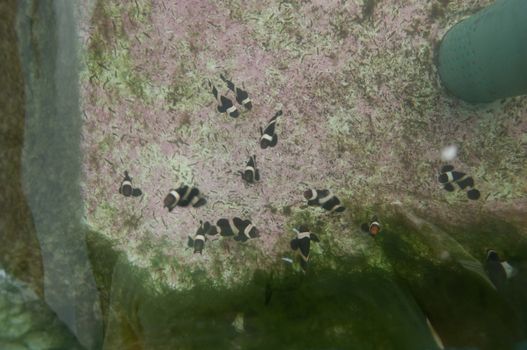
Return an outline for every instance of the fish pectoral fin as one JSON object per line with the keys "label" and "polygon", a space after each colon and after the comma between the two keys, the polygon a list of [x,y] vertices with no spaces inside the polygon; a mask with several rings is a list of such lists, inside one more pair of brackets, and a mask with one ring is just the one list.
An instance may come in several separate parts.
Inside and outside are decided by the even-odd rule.
{"label": "fish pectoral fin", "polygon": [[320,241],[319,237],[315,234],[310,234],[310,239],[315,242],[320,242]]}
{"label": "fish pectoral fin", "polygon": [[193,238],[189,236],[188,239],[187,245],[192,248],[194,246],[194,242]]}

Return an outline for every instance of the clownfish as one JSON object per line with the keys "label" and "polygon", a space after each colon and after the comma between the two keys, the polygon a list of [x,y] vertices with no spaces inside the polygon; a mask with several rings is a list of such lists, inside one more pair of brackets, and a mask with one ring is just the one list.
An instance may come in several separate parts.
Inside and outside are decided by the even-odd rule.
{"label": "clownfish", "polygon": [[310,189],[304,192],[304,196],[308,201],[307,205],[314,206],[321,206],[322,208],[331,212],[342,212],[346,209],[341,204],[340,200],[328,190],[322,190]]}
{"label": "clownfish", "polygon": [[227,114],[231,117],[236,118],[241,114],[239,112],[230,99],[224,96],[219,94],[217,89],[209,80],[209,86],[212,90],[212,93],[216,99],[218,104],[217,108],[218,112]]}
{"label": "clownfish", "polygon": [[119,189],[119,193],[122,194],[127,197],[132,196],[137,197],[142,195],[142,191],[138,188],[133,188],[132,185],[132,179],[129,175],[127,171],[124,172],[124,177],[123,181],[122,181]]}
{"label": "clownfish", "polygon": [[290,243],[291,249],[295,250],[299,249],[301,259],[300,263],[304,271],[308,270],[307,269],[309,258],[311,241],[318,242],[320,241],[317,235],[310,233],[308,229],[305,225],[301,225],[298,230],[294,229],[297,234],[296,238],[292,239]]}
{"label": "clownfish", "polygon": [[485,270],[491,281],[495,287],[499,290],[503,290],[506,284],[506,281],[512,277],[516,274],[516,269],[510,265],[507,261],[502,261],[496,251],[491,249],[487,251],[487,255],[485,263]]}
{"label": "clownfish", "polygon": [[256,167],[256,156],[254,155],[249,158],[249,159],[246,165],[244,172],[240,172],[242,179],[246,181],[248,183],[252,184],[255,182],[260,180],[259,174],[259,170]]}
{"label": "clownfish", "polygon": [[268,123],[264,130],[260,127],[260,135],[261,133],[260,144],[261,148],[264,149],[268,147],[274,147],[277,143],[277,135],[275,132],[275,128],[277,123],[278,117],[282,115],[282,110],[279,110],[271,119]]}
{"label": "clownfish", "polygon": [[200,222],[200,226],[197,231],[194,237],[192,237],[189,235],[188,239],[188,243],[187,243],[189,247],[194,248],[194,254],[198,253],[202,254],[202,251],[205,243],[207,230],[210,228],[210,223],[206,222],[207,223]]}
{"label": "clownfish", "polygon": [[454,183],[458,185],[460,189],[464,190],[468,189],[467,193],[467,197],[472,200],[476,200],[480,198],[480,192],[474,188],[474,181],[472,177],[467,175],[463,172],[455,171],[453,165],[446,165],[441,168],[440,176],[439,174],[438,180],[443,186],[446,191],[451,192],[455,190]]}
{"label": "clownfish", "polygon": [[185,206],[191,205],[196,208],[206,204],[206,199],[201,196],[199,190],[195,187],[191,187],[184,185],[176,189],[170,190],[169,194],[165,197],[164,202],[164,207],[168,208],[170,213],[176,206],[186,207]]}
{"label": "clownfish", "polygon": [[236,218],[228,219],[222,218],[217,221],[216,225],[219,230],[220,235],[226,237],[233,236],[236,241],[244,242],[252,238],[259,238],[259,232],[257,228],[252,224],[250,220],[242,220],[241,218],[235,217]]}
{"label": "clownfish", "polygon": [[235,97],[238,104],[243,105],[247,110],[251,110],[252,108],[252,104],[251,100],[248,95],[247,91],[244,90],[236,86],[235,86],[233,82],[228,80],[221,74],[220,73],[220,78],[224,81],[229,89],[235,93],[236,97]]}
{"label": "clownfish", "polygon": [[371,236],[375,237],[381,230],[381,225],[377,218],[377,216],[373,216],[369,223],[365,223],[361,225],[362,230],[366,232],[369,232]]}

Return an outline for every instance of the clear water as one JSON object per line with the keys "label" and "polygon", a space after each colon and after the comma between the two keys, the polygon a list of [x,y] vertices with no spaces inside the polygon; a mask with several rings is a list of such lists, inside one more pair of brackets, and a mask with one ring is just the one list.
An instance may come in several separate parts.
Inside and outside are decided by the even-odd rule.
{"label": "clear water", "polygon": [[[11,197],[21,202],[2,203],[6,208],[0,232],[14,242],[19,238],[23,244],[13,244],[14,255],[2,250],[4,270],[0,270],[0,349],[362,349],[440,349],[433,333],[437,333],[446,349],[527,349],[527,246],[524,234],[515,225],[493,218],[480,217],[480,225],[445,227],[415,225],[411,215],[389,212],[384,216],[382,234],[374,240],[365,234],[354,254],[341,254],[337,247],[342,237],[330,240],[323,252],[334,256],[331,264],[324,265],[324,254],[314,254],[310,263],[315,267],[304,274],[285,262],[276,263],[272,268],[258,268],[244,284],[219,288],[204,271],[193,270],[187,274],[194,287],[188,290],[177,290],[155,280],[149,270],[132,263],[108,238],[91,229],[86,220],[81,193],[81,134],[83,122],[79,92],[81,66],[76,21],[79,3],[66,0],[43,3],[24,0],[16,8],[18,43],[21,64],[20,77],[25,85],[23,104],[25,125],[8,129],[25,141],[17,146],[19,155],[1,171],[18,177],[21,185],[9,190],[25,194]],[[483,269],[484,252],[489,244],[506,251],[517,271],[504,290],[496,290]],[[33,236],[16,234],[29,227]],[[31,259],[24,258],[31,251]]]}

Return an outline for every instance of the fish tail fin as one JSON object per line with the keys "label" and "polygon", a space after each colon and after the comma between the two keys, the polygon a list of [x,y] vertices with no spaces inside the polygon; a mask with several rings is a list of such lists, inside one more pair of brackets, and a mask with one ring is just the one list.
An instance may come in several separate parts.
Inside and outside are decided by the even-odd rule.
{"label": "fish tail fin", "polygon": [[480,198],[481,194],[480,193],[477,189],[472,189],[468,191],[467,192],[467,197],[472,200],[476,200]]}
{"label": "fish tail fin", "polygon": [[233,82],[229,80],[222,74],[220,74],[220,78],[224,81],[229,89],[230,90],[234,92],[235,92],[236,88]]}
{"label": "fish tail fin", "polygon": [[301,259],[300,264],[303,270],[306,271],[307,271],[308,266],[308,262],[304,259]]}

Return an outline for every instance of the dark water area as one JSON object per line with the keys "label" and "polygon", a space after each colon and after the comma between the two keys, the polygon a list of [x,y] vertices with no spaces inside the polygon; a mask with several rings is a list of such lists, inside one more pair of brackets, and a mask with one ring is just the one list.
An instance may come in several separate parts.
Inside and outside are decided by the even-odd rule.
{"label": "dark water area", "polygon": [[[362,254],[334,257],[335,267],[316,266],[316,257],[306,273],[296,271],[285,263],[270,271],[258,270],[251,281],[240,286],[223,289],[210,287],[213,283],[197,272],[193,277],[195,287],[187,291],[178,291],[158,284],[147,271],[135,266],[101,234],[89,230],[84,223],[80,184],[82,155],[79,147],[82,122],[79,104],[78,80],[79,66],[73,16],[75,3],[67,0],[47,2],[25,0],[0,4],[0,11],[17,18],[18,40],[1,38],[2,47],[10,48],[12,67],[18,74],[6,73],[14,87],[1,83],[14,103],[1,105],[1,131],[7,130],[0,144],[8,162],[1,162],[0,178],[14,186],[1,190],[0,237],[4,247],[0,248],[0,349],[308,349],[319,350],[348,349],[373,350],[382,349],[421,350],[441,348],[434,338],[432,327],[447,349],[527,350],[527,245],[521,235],[506,223],[491,219],[469,228],[416,229],[400,216],[384,217],[384,230],[368,246],[372,253],[379,254],[381,262],[374,265]],[[502,289],[496,289],[487,278],[481,263],[488,244],[505,253],[518,272]],[[457,252],[442,258],[441,252]]]}
{"label": "dark water area", "polygon": [[[262,349],[267,348],[308,349],[437,349],[429,331],[423,314],[406,288],[400,288],[386,271],[370,269],[360,272],[353,271],[361,261],[343,261],[340,270],[319,270],[299,275],[292,271],[286,272],[279,277],[263,271],[257,273],[252,283],[241,288],[222,290],[206,287],[207,283],[203,283],[189,292],[154,292],[144,288],[126,288],[132,280],[136,286],[147,286],[146,276],[128,271],[126,266],[118,264],[112,285],[112,309],[107,330],[113,346],[119,348],[135,340],[148,349],[178,348]],[[233,322],[239,313],[243,315],[243,329],[236,331]],[[125,319],[118,317],[124,314],[133,316]],[[346,266],[350,266],[350,271],[346,271]],[[153,294],[157,297],[145,297]]]}
{"label": "dark water area", "polygon": [[[446,344],[455,344],[485,349],[512,348],[520,340],[525,339],[526,333],[525,292],[518,293],[518,287],[525,282],[524,266],[520,265],[523,271],[502,290],[496,290],[483,272],[475,271],[469,262],[459,259],[447,259],[441,263],[429,259],[426,251],[416,251],[416,245],[421,244],[421,249],[426,250],[436,249],[433,241],[427,241],[426,232],[418,232],[405,228],[404,230],[384,235],[381,240],[384,252],[394,268],[397,280],[408,288],[422,311],[430,320]],[[395,222],[395,227],[402,224]],[[494,235],[500,232],[494,231]]]}
{"label": "dark water area", "polygon": [[[148,289],[152,284],[148,275],[130,267],[123,261],[112,261],[115,265],[109,305],[113,309],[105,316],[108,321],[106,337],[113,348],[123,348],[124,344],[141,343],[140,348],[154,349],[173,348],[263,349],[272,347],[290,349],[437,349],[427,318],[448,349],[521,349],[520,341],[525,338],[525,294],[516,289],[524,283],[524,271],[510,283],[504,293],[496,291],[485,278],[454,262],[438,264],[420,257],[421,253],[402,238],[417,233],[391,231],[378,240],[378,244],[394,268],[392,272],[369,266],[363,258],[347,258],[339,260],[338,269],[312,269],[305,275],[287,269],[281,272],[257,271],[251,284],[233,289],[215,289],[208,286],[212,281],[200,280],[203,276],[195,275],[197,287],[187,292]],[[241,314],[243,318],[243,329],[237,331],[232,322]],[[106,266],[104,259],[99,255],[100,266]]]}

